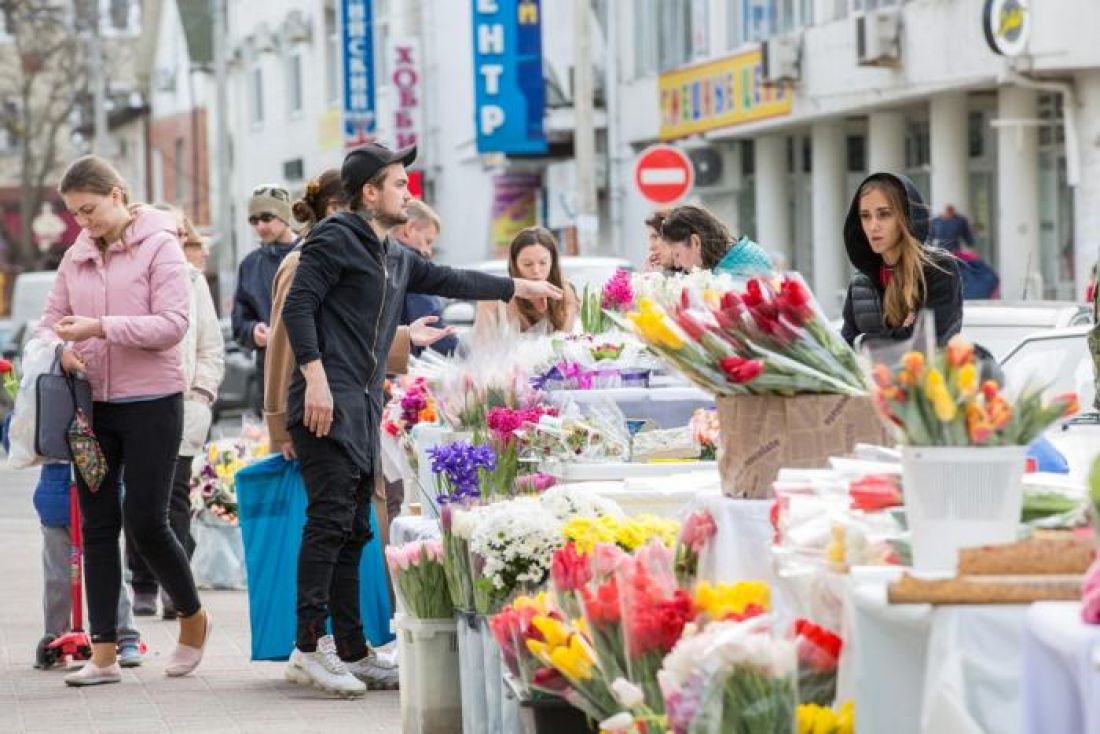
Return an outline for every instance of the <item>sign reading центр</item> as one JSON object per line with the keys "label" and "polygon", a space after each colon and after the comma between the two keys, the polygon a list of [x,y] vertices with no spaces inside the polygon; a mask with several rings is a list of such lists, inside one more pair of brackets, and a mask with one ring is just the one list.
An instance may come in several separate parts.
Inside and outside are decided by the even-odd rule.
{"label": "sign reading \u0446\u0435\u043d\u0442\u0440", "polygon": [[664,73],[659,76],[660,118],[659,136],[663,140],[675,139],[706,131],[789,114],[792,110],[793,92],[788,86],[764,86],[762,57],[759,49],[748,52]]}
{"label": "sign reading \u0446\u0435\u043d\u0442\u0440", "polygon": [[473,11],[476,136],[478,153],[510,153],[525,154],[546,153],[547,145],[544,126],[545,90],[542,68],[541,27],[541,9],[539,0],[473,0]]}

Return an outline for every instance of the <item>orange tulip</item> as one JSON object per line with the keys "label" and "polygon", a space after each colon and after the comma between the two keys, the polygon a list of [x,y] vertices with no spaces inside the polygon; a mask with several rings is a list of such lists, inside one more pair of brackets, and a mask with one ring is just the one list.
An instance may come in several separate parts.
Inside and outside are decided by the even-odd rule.
{"label": "orange tulip", "polygon": [[875,384],[884,389],[890,387],[893,381],[893,376],[889,367],[885,364],[881,363],[876,363],[873,369],[872,374]]}
{"label": "orange tulip", "polygon": [[1062,416],[1067,417],[1076,414],[1080,408],[1078,395],[1075,393],[1064,393],[1054,398],[1054,404],[1063,406]]}
{"label": "orange tulip", "polygon": [[918,352],[908,352],[903,356],[901,361],[904,368],[910,372],[915,377],[919,379],[923,372],[925,364],[924,354]]}
{"label": "orange tulip", "polygon": [[968,434],[972,443],[978,445],[984,444],[990,437],[993,431],[992,427],[981,407],[974,403],[969,403],[966,409],[966,419]]}
{"label": "orange tulip", "polygon": [[897,379],[900,386],[907,388],[911,388],[915,386],[917,381],[915,376],[907,369],[903,369],[898,372]]}
{"label": "orange tulip", "polygon": [[954,368],[960,367],[973,361],[975,352],[973,345],[960,336],[955,336],[949,342],[947,346],[947,360],[949,365]]}
{"label": "orange tulip", "polygon": [[1013,409],[1003,397],[999,395],[986,405],[986,412],[989,420],[995,430],[1001,430],[1011,422],[1013,415]]}
{"label": "orange tulip", "polygon": [[993,401],[998,396],[999,386],[995,380],[985,380],[981,386],[981,391],[987,401]]}

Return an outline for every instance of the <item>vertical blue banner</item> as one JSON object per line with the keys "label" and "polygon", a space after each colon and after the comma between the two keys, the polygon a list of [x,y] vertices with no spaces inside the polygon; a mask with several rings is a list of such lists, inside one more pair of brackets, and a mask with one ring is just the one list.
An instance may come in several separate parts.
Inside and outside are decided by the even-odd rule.
{"label": "vertical blue banner", "polygon": [[475,95],[475,123],[478,153],[545,154],[547,146],[544,124],[545,100],[545,86],[542,69],[541,8],[539,0],[472,0],[473,8]]}
{"label": "vertical blue banner", "polygon": [[342,0],[341,7],[343,70],[343,133],[345,148],[355,148],[371,140],[376,130],[376,117],[373,36],[373,13],[372,0]]}

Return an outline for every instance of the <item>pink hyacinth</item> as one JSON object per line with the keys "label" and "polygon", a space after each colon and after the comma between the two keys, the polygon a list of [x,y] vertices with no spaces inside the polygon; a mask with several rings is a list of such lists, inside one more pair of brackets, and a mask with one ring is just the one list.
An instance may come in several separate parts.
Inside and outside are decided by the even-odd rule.
{"label": "pink hyacinth", "polygon": [[634,297],[629,274],[626,270],[620,269],[603,285],[601,304],[604,309],[624,310],[633,305]]}
{"label": "pink hyacinth", "polygon": [[681,543],[691,549],[695,554],[699,554],[705,545],[717,532],[715,521],[709,512],[704,510],[690,514],[683,523],[681,538]]}

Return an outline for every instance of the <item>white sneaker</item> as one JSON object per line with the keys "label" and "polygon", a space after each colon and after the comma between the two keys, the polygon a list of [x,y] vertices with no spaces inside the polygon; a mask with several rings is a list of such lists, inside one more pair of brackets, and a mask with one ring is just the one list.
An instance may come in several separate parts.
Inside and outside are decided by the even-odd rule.
{"label": "white sneaker", "polygon": [[324,645],[319,641],[317,652],[306,653],[294,648],[284,674],[285,680],[301,685],[311,686],[323,691],[347,697],[364,695],[367,689],[366,685],[350,673],[348,669],[335,653],[335,648]]}
{"label": "white sneaker", "polygon": [[394,690],[398,688],[399,674],[398,667],[392,663],[382,662],[374,650],[370,650],[367,656],[358,661],[345,664],[348,671],[359,680],[366,684],[370,690]]}

